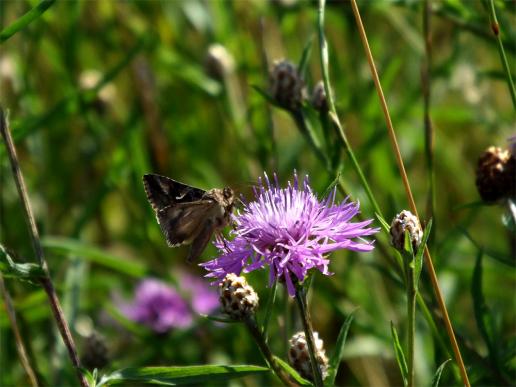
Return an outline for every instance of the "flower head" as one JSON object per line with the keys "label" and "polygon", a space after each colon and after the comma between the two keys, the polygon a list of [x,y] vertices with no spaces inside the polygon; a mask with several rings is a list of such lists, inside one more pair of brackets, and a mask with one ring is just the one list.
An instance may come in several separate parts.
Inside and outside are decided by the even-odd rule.
{"label": "flower head", "polygon": [[280,188],[276,178],[273,185],[265,174],[265,185],[261,180],[255,191],[256,201],[245,204],[242,211],[233,216],[235,228],[232,232],[235,237],[231,240],[217,240],[215,244],[222,253],[219,257],[201,265],[210,272],[207,277],[214,277],[220,281],[229,273],[248,272],[268,266],[270,268],[269,277],[271,283],[277,279],[285,282],[290,295],[295,296],[295,282],[302,282],[310,269],[315,268],[327,276],[331,274],[328,269],[329,261],[326,254],[339,249],[347,249],[355,251],[369,251],[374,248],[371,242],[363,241],[361,237],[375,233],[379,229],[367,228],[372,220],[354,223],[350,221],[359,211],[359,204],[345,200],[339,204],[335,203],[336,189],[326,199],[320,200],[312,191],[306,177],[300,188],[296,173],[293,184],[289,183],[287,188]]}
{"label": "flower head", "polygon": [[204,278],[197,277],[188,273],[184,272],[180,274],[179,283],[182,293],[187,297],[193,311],[198,314],[208,314],[219,307],[219,298],[217,292],[208,284]]}
{"label": "flower head", "polygon": [[137,287],[134,301],[130,304],[122,306],[121,310],[128,318],[134,321],[145,325],[158,333],[164,333],[173,328],[180,328],[189,326],[192,321],[192,315],[187,303],[175,290],[159,280],[153,279],[145,279]]}
{"label": "flower head", "polygon": [[[301,376],[309,380],[313,380],[313,375],[310,360],[308,345],[306,338],[305,332],[300,331],[293,335],[289,341],[290,346],[288,356],[289,363],[299,372]],[[313,332],[315,348],[315,354],[323,379],[327,378],[329,359],[326,357],[323,340],[319,338],[318,332]]]}
{"label": "flower head", "polygon": [[245,277],[238,276],[230,272],[219,285],[220,303],[224,312],[234,319],[241,320],[252,316],[258,306],[259,300],[258,294],[254,290],[246,281]]}

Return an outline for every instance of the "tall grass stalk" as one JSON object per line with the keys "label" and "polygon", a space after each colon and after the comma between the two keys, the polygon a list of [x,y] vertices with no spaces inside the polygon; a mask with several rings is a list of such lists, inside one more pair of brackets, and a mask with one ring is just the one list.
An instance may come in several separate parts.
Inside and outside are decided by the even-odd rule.
{"label": "tall grass stalk", "polygon": [[[417,210],[408,179],[403,162],[388,109],[369,45],[364,27],[361,19],[356,0],[351,0],[352,9],[354,14],[359,32],[364,48],[379,98],[386,122],[389,136],[391,143],[402,179],[411,210],[415,216],[419,218]],[[438,304],[444,319],[445,325],[453,350],[455,359],[459,368],[464,385],[469,387],[470,385],[468,377],[448,313],[439,285],[428,247],[424,251],[426,263]]]}
{"label": "tall grass stalk", "polygon": [[22,336],[18,327],[17,321],[16,314],[12,301],[12,299],[7,289],[2,275],[0,273],[0,292],[4,298],[5,308],[14,336],[15,341],[21,364],[25,371],[31,385],[36,387],[39,385],[37,380],[36,375],[30,363]]}
{"label": "tall grass stalk", "polygon": [[47,263],[45,259],[37,227],[28,196],[26,187],[19,163],[13,140],[9,129],[8,120],[4,111],[0,106],[0,131],[3,139],[6,146],[11,166],[19,197],[24,209],[24,217],[27,223],[36,257],[39,265],[46,275],[39,280],[47,295],[53,315],[62,338],[67,348],[72,364],[74,367],[81,386],[85,387],[89,386],[80,368],[80,364],[75,344],[56,292],[51,279]]}
{"label": "tall grass stalk", "polygon": [[[489,14],[490,24],[491,29],[496,39],[497,46],[504,70],[507,82],[513,105],[513,106],[516,111],[516,92],[514,84],[511,73],[511,68],[509,65],[503,44],[500,34],[500,26],[497,19],[495,7],[494,0],[487,0],[488,4],[486,6],[488,10]],[[486,1],[483,2],[486,4]]]}

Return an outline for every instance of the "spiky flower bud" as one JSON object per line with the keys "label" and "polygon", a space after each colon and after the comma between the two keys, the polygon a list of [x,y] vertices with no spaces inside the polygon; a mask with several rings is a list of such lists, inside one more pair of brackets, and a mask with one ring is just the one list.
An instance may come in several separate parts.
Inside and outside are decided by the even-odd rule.
{"label": "spiky flower bud", "polygon": [[208,48],[204,63],[204,67],[207,74],[211,77],[218,80],[222,80],[225,75],[229,74],[234,71],[235,65],[233,57],[223,45],[219,44],[212,44]]}
{"label": "spiky flower bud", "polygon": [[404,210],[395,216],[390,227],[391,243],[398,251],[403,252],[404,250],[405,232],[408,231],[412,245],[413,251],[416,252],[422,240],[423,232],[419,221],[417,217],[407,210]]}
{"label": "spiky flower bud", "polygon": [[[289,342],[290,346],[288,354],[288,359],[291,366],[305,379],[313,380],[313,377],[307,340],[304,332],[300,331],[293,335]],[[323,340],[320,339],[317,332],[313,332],[315,347],[315,356],[319,365],[323,379],[327,376],[328,370],[328,359],[325,353]]]}
{"label": "spiky flower bud", "polygon": [[275,62],[272,70],[270,74],[270,94],[279,105],[288,110],[293,111],[299,110],[300,107],[305,96],[304,82],[299,73],[295,65],[286,60],[281,60]]}
{"label": "spiky flower bud", "polygon": [[245,278],[231,273],[226,275],[223,281],[219,285],[219,298],[223,311],[235,320],[242,320],[252,315],[258,306],[259,299],[258,295],[254,290],[247,282]]}
{"label": "spiky flower bud", "polygon": [[314,87],[312,91],[311,99],[311,103],[314,108],[315,109],[320,112],[323,113],[328,111],[328,103],[325,90],[323,81],[319,81]]}
{"label": "spiky flower bud", "polygon": [[515,196],[516,191],[516,160],[509,150],[504,150],[498,147],[491,146],[481,155],[478,161],[476,173],[476,185],[479,193],[483,201],[488,202],[494,202],[505,197]]}
{"label": "spiky flower bud", "polygon": [[86,368],[90,370],[96,369],[100,369],[104,367],[109,364],[108,349],[104,337],[94,331],[93,333],[86,337],[83,344],[81,360],[81,364]]}

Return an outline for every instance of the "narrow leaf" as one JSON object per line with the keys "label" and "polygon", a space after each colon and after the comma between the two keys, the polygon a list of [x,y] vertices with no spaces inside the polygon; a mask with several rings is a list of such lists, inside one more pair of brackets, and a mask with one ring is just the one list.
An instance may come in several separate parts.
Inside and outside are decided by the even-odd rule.
{"label": "narrow leaf", "polygon": [[275,301],[277,290],[277,280],[274,280],[273,284],[269,292],[269,296],[267,302],[262,328],[262,333],[265,338],[266,341],[267,339],[267,334],[269,321],[272,314],[273,306]]}
{"label": "narrow leaf", "polygon": [[242,321],[235,320],[228,317],[218,316],[202,314],[200,316],[206,319],[217,322],[224,323],[238,323]]}
{"label": "narrow leaf", "polygon": [[282,108],[270,94],[259,86],[255,85],[252,85],[252,88],[256,91],[266,100],[273,105],[277,107]]}
{"label": "narrow leaf", "polygon": [[329,385],[334,385],[339,366],[343,355],[345,343],[350,326],[354,317],[354,310],[348,316],[342,325],[338,336],[335,349],[333,354],[329,362],[329,372],[327,377],[325,383]]}
{"label": "narrow leaf", "polygon": [[313,37],[312,35],[308,41],[305,46],[300,60],[298,68],[298,72],[302,79],[305,79],[308,66],[308,64],[312,49]]}
{"label": "narrow leaf", "polygon": [[43,269],[37,264],[33,263],[16,263],[9,254],[4,247],[5,246],[0,245],[0,270],[5,277],[10,278],[14,278],[31,281],[32,280],[36,280],[39,278],[45,277],[45,273]]}
{"label": "narrow leaf", "polygon": [[332,192],[337,184],[338,184],[340,179],[341,173],[340,171],[337,171],[337,173],[335,177],[331,183],[329,185],[325,191],[323,195],[324,198],[328,197]]}
{"label": "narrow leaf", "polygon": [[58,237],[46,237],[42,239],[42,245],[47,248],[60,252],[73,255],[98,264],[119,272],[135,277],[142,277],[146,275],[147,270],[144,264],[123,258],[104,251],[95,247],[90,246],[73,239],[62,238]]}
{"label": "narrow leaf", "polygon": [[429,238],[431,231],[432,223],[432,219],[430,219],[424,231],[421,243],[417,251],[414,262],[415,264],[415,286],[417,290],[419,281],[419,280],[423,265],[423,258],[425,247]]}
{"label": "narrow leaf", "polygon": [[200,385],[204,383],[221,383],[228,380],[254,374],[265,373],[271,372],[268,368],[259,366],[247,365],[207,365],[203,366],[167,367],[153,367],[131,368],[121,369],[103,377],[98,386],[107,385],[134,383],[158,384],[163,385],[193,384]]}
{"label": "narrow leaf", "polygon": [[376,213],[375,212],[375,216],[380,223],[381,226],[384,231],[388,233],[390,229],[390,226],[380,214]]}
{"label": "narrow leaf", "polygon": [[391,332],[393,344],[394,349],[396,358],[403,380],[405,386],[407,386],[408,369],[403,350],[399,341],[398,335],[396,329],[391,320]]}
{"label": "narrow leaf", "polygon": [[432,380],[431,386],[434,387],[438,387],[440,381],[441,375],[447,363],[451,361],[451,359],[448,359],[442,363],[438,368],[436,371]]}
{"label": "narrow leaf", "polygon": [[288,364],[284,361],[278,357],[274,356],[273,357],[274,359],[281,368],[286,372],[293,378],[295,382],[302,386],[312,386],[312,383],[300,376],[299,373]]}

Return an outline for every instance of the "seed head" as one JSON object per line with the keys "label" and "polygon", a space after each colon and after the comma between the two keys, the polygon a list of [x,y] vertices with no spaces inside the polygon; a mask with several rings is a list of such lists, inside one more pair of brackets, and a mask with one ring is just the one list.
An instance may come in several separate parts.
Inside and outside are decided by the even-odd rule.
{"label": "seed head", "polygon": [[222,80],[226,75],[234,71],[235,67],[235,63],[233,57],[223,45],[219,44],[213,44],[209,46],[207,51],[204,63],[204,67],[207,74],[211,77],[218,80]]}
{"label": "seed head", "polygon": [[315,86],[313,89],[311,99],[311,103],[314,108],[318,111],[322,113],[327,112],[328,110],[328,103],[326,95],[323,81],[319,81]]}
{"label": "seed head", "polygon": [[81,364],[86,368],[90,370],[96,369],[100,369],[106,366],[109,362],[108,349],[106,343],[105,338],[99,334],[94,332],[85,339],[83,345],[81,359]]}
{"label": "seed head", "polygon": [[479,157],[476,173],[476,185],[479,193],[483,201],[488,202],[494,202],[505,197],[515,196],[516,192],[516,160],[514,155],[508,150],[504,150],[498,147],[491,146]]}
{"label": "seed head", "polygon": [[234,274],[230,272],[219,285],[219,298],[223,311],[235,320],[241,320],[251,316],[258,306],[259,300],[258,294],[254,290],[247,282],[245,278]]}
{"label": "seed head", "polygon": [[390,231],[391,239],[391,243],[398,251],[403,252],[404,248],[405,232],[408,230],[413,250],[415,253],[421,243],[423,232],[421,226],[417,217],[407,210],[404,210],[396,216],[391,223]]}
{"label": "seed head", "polygon": [[[291,366],[298,371],[300,375],[306,379],[313,380],[312,368],[311,368],[309,352],[307,340],[304,332],[300,331],[293,335],[289,342],[290,346],[288,354],[288,359]],[[315,356],[319,365],[323,379],[327,376],[328,366],[328,360],[325,354],[324,345],[323,341],[319,337],[317,332],[313,332],[315,345]]]}
{"label": "seed head", "polygon": [[270,93],[274,99],[279,105],[288,110],[293,111],[298,111],[306,94],[304,82],[299,73],[295,65],[286,60],[282,60],[274,62],[274,66],[270,74]]}

